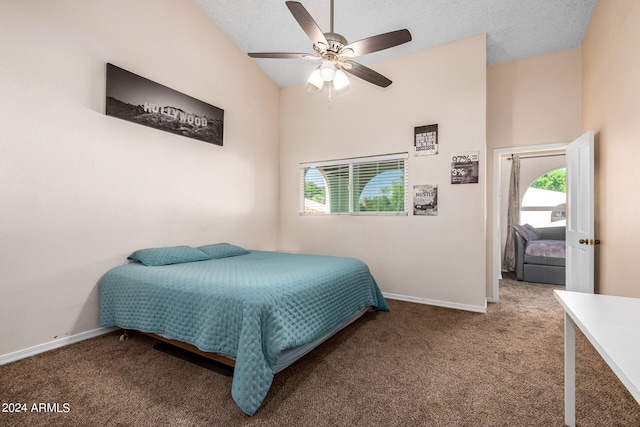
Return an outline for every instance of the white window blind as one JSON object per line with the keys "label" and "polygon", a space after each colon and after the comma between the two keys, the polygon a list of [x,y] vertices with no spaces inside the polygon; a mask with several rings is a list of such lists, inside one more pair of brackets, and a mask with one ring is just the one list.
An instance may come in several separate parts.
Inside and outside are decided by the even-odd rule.
{"label": "white window blind", "polygon": [[352,215],[407,215],[408,201],[408,152],[381,156],[355,158],[300,164],[300,214],[307,215],[347,214]]}

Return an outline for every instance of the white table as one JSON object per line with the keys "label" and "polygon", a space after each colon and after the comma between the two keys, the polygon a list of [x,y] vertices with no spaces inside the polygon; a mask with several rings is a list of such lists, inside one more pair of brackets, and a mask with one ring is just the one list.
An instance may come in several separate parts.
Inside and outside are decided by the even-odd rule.
{"label": "white table", "polygon": [[571,427],[575,427],[575,326],[577,325],[636,400],[640,403],[640,299],[586,293],[554,290],[555,296],[565,310],[565,424]]}

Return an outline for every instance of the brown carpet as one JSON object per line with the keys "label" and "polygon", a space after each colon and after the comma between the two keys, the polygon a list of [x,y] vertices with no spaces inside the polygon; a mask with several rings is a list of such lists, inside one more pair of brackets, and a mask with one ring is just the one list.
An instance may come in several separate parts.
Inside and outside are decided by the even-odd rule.
{"label": "brown carpet", "polygon": [[[369,313],[288,369],[276,375],[272,388],[259,411],[252,418],[243,414],[230,398],[231,378],[152,349],[155,340],[139,335],[121,343],[114,332],[0,367],[0,402],[24,402],[30,412],[33,403],[61,404],[68,403],[69,412],[0,414],[0,426],[58,425],[63,426],[311,426],[563,426],[563,311],[551,292],[562,287],[518,282],[506,279],[501,282],[501,302],[489,305],[487,315],[390,300],[391,313]],[[640,407],[580,332],[577,341],[577,418],[579,426],[640,426]]]}

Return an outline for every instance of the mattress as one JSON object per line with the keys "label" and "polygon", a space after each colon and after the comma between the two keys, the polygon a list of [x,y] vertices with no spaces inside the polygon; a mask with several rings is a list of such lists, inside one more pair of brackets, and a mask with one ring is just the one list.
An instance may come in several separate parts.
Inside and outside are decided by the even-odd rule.
{"label": "mattress", "polygon": [[357,313],[368,307],[384,311],[390,310],[366,264],[353,258],[295,254],[261,251],[252,251],[240,256],[161,266],[145,266],[135,262],[110,269],[100,280],[100,324],[159,334],[194,345],[203,351],[218,353],[236,360],[232,388],[232,398],[246,414],[253,415],[260,406],[269,389],[283,352],[288,349],[302,348],[330,333]]}

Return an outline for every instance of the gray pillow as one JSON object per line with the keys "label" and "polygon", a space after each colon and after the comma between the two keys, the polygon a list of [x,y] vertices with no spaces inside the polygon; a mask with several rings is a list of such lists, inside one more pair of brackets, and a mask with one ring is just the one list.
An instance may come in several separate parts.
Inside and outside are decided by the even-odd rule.
{"label": "gray pillow", "polygon": [[539,236],[537,232],[533,232],[525,225],[523,225],[525,226],[517,224],[511,226],[523,237],[525,241],[536,240],[537,240]]}
{"label": "gray pillow", "polygon": [[527,223],[528,224],[524,224],[524,228],[529,232],[529,240],[539,240],[541,236],[540,235],[540,234],[534,227]]}

